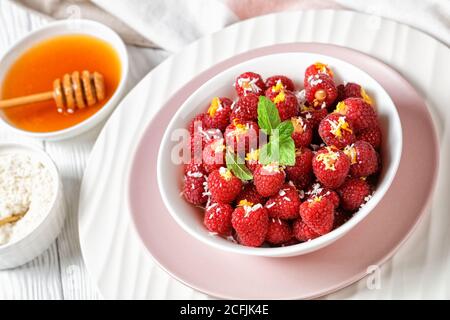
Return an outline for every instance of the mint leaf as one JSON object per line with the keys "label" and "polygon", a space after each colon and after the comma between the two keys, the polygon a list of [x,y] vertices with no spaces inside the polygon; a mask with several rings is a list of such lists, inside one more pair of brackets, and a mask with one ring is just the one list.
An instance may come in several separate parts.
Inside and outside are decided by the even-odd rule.
{"label": "mint leaf", "polygon": [[295,165],[296,156],[295,155],[295,144],[293,139],[289,136],[289,137],[280,139],[279,148],[279,154],[280,152],[279,161],[280,165],[284,165],[291,166]]}
{"label": "mint leaf", "polygon": [[260,150],[259,157],[258,161],[262,164],[264,165],[277,162],[278,164],[279,160],[279,156],[280,152],[279,147],[279,141],[280,140],[271,138],[271,141],[263,146]]}
{"label": "mint leaf", "polygon": [[294,130],[294,128],[291,121],[290,120],[286,120],[278,125],[275,130],[278,130],[278,134],[281,140],[281,138],[284,138],[291,137],[292,134]]}
{"label": "mint leaf", "polygon": [[277,109],[275,105],[271,100],[264,96],[260,96],[259,99],[257,113],[258,111],[258,125],[266,134],[270,135],[273,129],[274,129],[280,124],[281,120]]}
{"label": "mint leaf", "polygon": [[226,156],[226,160],[227,168],[232,171],[234,175],[240,179],[245,181],[254,179],[253,178],[253,176],[249,169],[246,167],[245,162],[242,158],[239,157],[231,151],[227,149]]}

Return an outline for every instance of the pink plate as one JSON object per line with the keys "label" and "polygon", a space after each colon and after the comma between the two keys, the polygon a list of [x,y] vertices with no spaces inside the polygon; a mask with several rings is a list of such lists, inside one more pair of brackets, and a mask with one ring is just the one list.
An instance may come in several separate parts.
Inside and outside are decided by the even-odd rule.
{"label": "pink plate", "polygon": [[[380,265],[391,257],[412,232],[423,214],[433,189],[438,165],[438,154],[437,139],[431,118],[424,101],[412,86],[393,69],[373,58],[357,51],[332,45],[309,43],[293,43],[264,47],[241,54],[220,63],[199,75],[173,95],[148,126],[136,150],[131,169],[129,183],[129,198],[132,217],[139,235],[147,249],[162,268],[182,282],[196,289],[216,297],[240,299],[277,299],[312,298],[327,294],[346,286],[364,277],[369,266]],[[156,168],[158,149],[164,131],[177,108],[198,88],[209,79],[227,68],[249,59],[269,54],[298,51],[325,54],[347,61],[365,71],[380,83],[389,94],[397,107],[403,127],[403,149],[401,161],[397,174],[389,190],[371,214],[357,226],[336,242],[322,249],[309,254],[287,258],[268,258],[233,254],[214,249],[200,242],[183,231],[172,218],[162,202],[156,180]]]}

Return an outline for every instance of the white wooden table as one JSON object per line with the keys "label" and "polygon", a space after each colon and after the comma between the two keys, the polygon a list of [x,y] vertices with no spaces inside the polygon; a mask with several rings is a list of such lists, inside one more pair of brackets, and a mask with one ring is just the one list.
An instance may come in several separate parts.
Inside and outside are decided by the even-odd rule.
{"label": "white wooden table", "polygon": [[[101,128],[97,128],[80,137],[62,142],[43,142],[16,135],[5,128],[0,127],[0,141],[25,142],[35,144],[46,150],[56,163],[61,174],[64,186],[68,212],[64,228],[56,241],[45,253],[23,266],[12,270],[0,271],[0,300],[7,299],[97,299],[101,298],[95,286],[91,281],[83,263],[78,238],[78,228],[77,217],[79,190],[84,169],[91,149]],[[49,22],[43,18],[6,1],[2,0],[0,4],[0,54],[4,53],[10,45],[29,32]],[[167,56],[166,52],[159,50],[129,47],[130,61],[130,87],[137,83],[144,75]]]}

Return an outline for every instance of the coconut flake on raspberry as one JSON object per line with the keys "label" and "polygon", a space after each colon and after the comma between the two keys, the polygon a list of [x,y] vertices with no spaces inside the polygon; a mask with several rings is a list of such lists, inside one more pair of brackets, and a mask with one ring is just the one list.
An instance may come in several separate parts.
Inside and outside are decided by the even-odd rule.
{"label": "coconut flake on raspberry", "polygon": [[256,78],[239,78],[237,81],[239,86],[243,89],[244,95],[247,95],[247,93],[258,93],[263,90],[255,83],[259,80]]}

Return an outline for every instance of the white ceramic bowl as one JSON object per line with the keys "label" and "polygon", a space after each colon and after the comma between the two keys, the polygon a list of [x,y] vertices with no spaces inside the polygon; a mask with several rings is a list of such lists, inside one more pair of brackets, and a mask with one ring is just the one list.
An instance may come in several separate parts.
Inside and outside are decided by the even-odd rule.
{"label": "white ceramic bowl", "polygon": [[[242,254],[275,257],[292,256],[308,253],[323,247],[335,241],[353,228],[370,213],[387,191],[393,180],[399,164],[402,150],[402,132],[400,120],[395,106],[387,93],[376,81],[363,71],[348,63],[328,56],[300,52],[296,53],[283,53],[264,56],[250,60],[235,66],[215,76],[193,93],[180,108],[174,116],[167,129],[161,143],[158,158],[158,183],[163,200],[172,216],[184,230],[201,241],[216,248]],[[183,178],[182,165],[170,162],[172,149],[178,144],[179,140],[173,140],[171,136],[175,129],[186,128],[191,119],[200,112],[204,112],[211,98],[217,96],[237,97],[232,86],[236,77],[243,72],[252,71],[259,73],[265,78],[277,74],[283,74],[294,80],[297,88],[302,88],[304,70],[317,60],[329,64],[335,73],[336,82],[341,83],[345,81],[358,83],[362,85],[375,102],[382,129],[383,137],[382,152],[383,168],[378,185],[371,200],[361,209],[345,224],[329,233],[313,240],[295,245],[276,248],[252,248],[237,244],[217,236],[211,235],[203,225],[202,215],[199,209],[188,203],[179,195],[182,188]]]}
{"label": "white ceramic bowl", "polygon": [[51,202],[50,210],[40,219],[36,223],[35,227],[22,237],[6,244],[0,246],[0,270],[17,267],[31,260],[39,255],[51,245],[60,232],[63,225],[66,214],[66,208],[63,193],[63,189],[57,168],[49,156],[42,150],[30,145],[19,144],[15,143],[2,143],[0,146],[0,155],[8,153],[22,153],[27,154],[42,162],[49,170],[54,182],[54,187],[53,198]]}
{"label": "white ceramic bowl", "polygon": [[7,127],[16,132],[39,139],[54,140],[60,140],[69,138],[78,135],[91,129],[107,118],[111,113],[122,97],[126,88],[126,82],[128,78],[128,73],[129,67],[127,51],[125,45],[119,36],[110,28],[100,23],[94,21],[78,19],[69,19],[51,23],[39,29],[28,34],[12,46],[0,60],[0,87],[4,78],[10,67],[20,55],[36,44],[50,38],[57,36],[71,34],[83,34],[92,36],[100,39],[110,44],[117,52],[121,65],[121,71],[122,77],[114,94],[106,104],[97,112],[87,119],[76,125],[62,130],[50,132],[38,133],[20,129],[12,125],[2,117],[0,115],[0,122]]}

